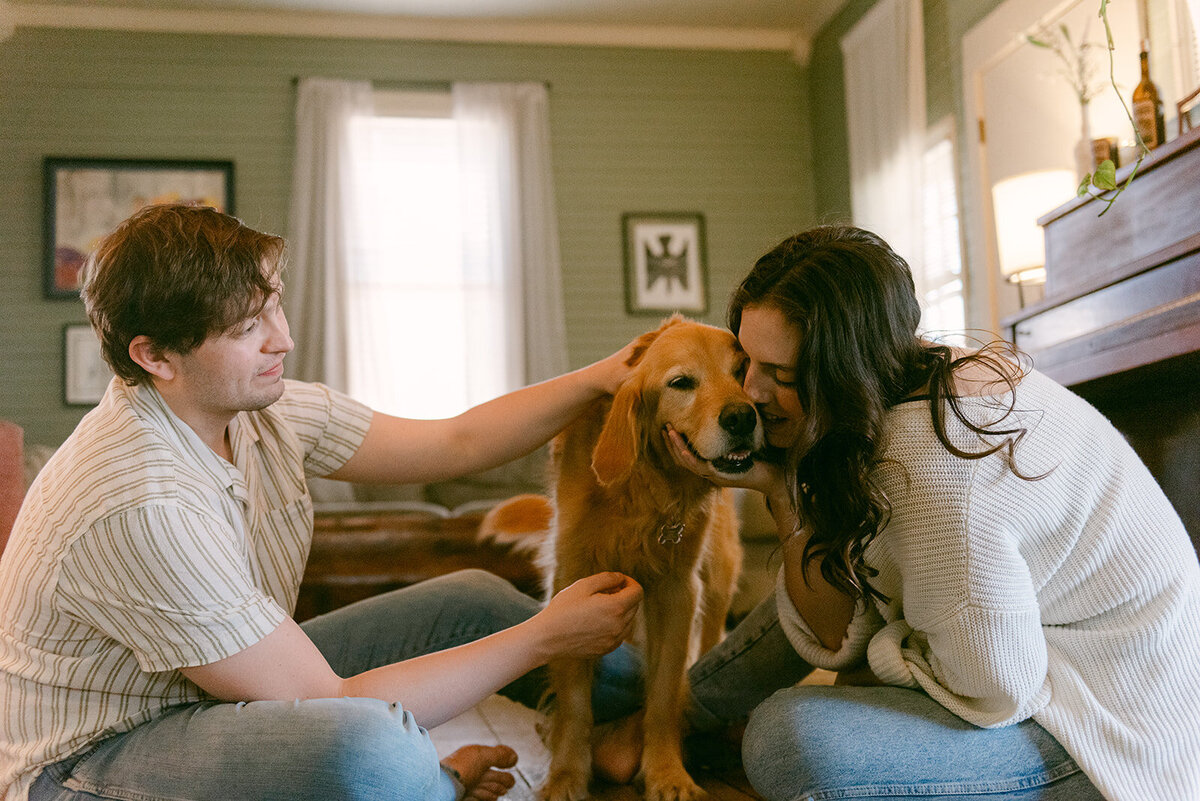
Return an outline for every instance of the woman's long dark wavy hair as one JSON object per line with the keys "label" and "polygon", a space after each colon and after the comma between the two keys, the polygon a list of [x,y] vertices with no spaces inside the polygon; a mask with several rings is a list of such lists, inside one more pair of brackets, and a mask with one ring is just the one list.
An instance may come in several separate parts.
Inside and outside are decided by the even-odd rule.
{"label": "woman's long dark wavy hair", "polygon": [[[983,364],[995,374],[999,395],[1012,390],[1021,375],[1015,363],[1003,357],[996,344],[960,358],[947,346],[924,341],[916,334],[921,314],[909,265],[876,234],[850,226],[821,226],[789,238],[762,257],[734,293],[727,318],[732,332],[738,333],[744,308],[769,307],[780,311],[799,333],[794,386],[805,416],[798,442],[782,456],[798,515],[812,531],[802,557],[805,570],[813,557],[821,557],[821,573],[831,585],[856,598],[884,597],[867,582],[876,572],[863,562],[866,548],[888,521],[891,510],[888,499],[871,478],[883,458],[885,416],[891,407],[918,392],[928,394],[933,425],[941,444],[958,457],[975,460],[1004,449],[1012,466],[1012,451],[1025,429],[1000,427],[1012,409],[1012,399],[994,422],[978,424],[966,418],[954,390],[954,371],[969,363]],[[946,433],[945,407],[976,434],[1000,437],[978,451],[966,451],[952,443]]]}

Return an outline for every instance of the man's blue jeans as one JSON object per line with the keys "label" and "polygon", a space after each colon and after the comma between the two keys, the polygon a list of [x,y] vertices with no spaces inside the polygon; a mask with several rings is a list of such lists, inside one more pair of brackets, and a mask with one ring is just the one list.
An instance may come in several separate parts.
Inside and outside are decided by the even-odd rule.
{"label": "man's blue jeans", "polygon": [[[208,702],[182,706],[131,731],[106,739],[82,754],[44,769],[31,791],[31,801],[64,801],[189,799],[219,801],[325,801],[381,799],[452,801],[455,793],[424,727],[400,706],[373,699],[345,698],[281,702],[224,703]],[[351,675],[385,664],[463,644],[516,624],[535,614],[542,606],[492,574],[481,571],[464,571],[363,601],[306,622],[302,626],[339,675]],[[601,660],[594,694],[598,718],[631,714],[640,704],[640,669],[630,650],[624,647]],[[525,705],[536,706],[545,685],[543,671],[536,671],[506,687],[502,692]]]}

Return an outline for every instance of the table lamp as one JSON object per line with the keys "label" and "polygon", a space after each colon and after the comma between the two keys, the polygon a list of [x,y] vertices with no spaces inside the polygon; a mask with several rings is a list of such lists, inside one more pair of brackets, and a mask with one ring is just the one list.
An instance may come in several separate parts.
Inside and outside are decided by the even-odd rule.
{"label": "table lamp", "polygon": [[1045,256],[1043,231],[1037,222],[1039,217],[1070,199],[1073,195],[1076,183],[1074,173],[1068,169],[1051,169],[1021,173],[1001,180],[992,187],[993,208],[1001,273],[1007,281],[1017,285],[1021,307],[1025,307],[1023,286],[1045,283]]}

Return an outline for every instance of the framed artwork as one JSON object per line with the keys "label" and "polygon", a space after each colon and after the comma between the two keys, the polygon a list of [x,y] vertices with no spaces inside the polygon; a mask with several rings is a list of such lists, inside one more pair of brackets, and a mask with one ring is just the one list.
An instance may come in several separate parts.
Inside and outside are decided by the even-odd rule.
{"label": "framed artwork", "polygon": [[44,256],[43,277],[44,295],[48,298],[73,298],[79,295],[81,268],[100,239],[137,210],[153,203],[176,202],[210,206],[233,214],[233,163],[228,161],[143,160],[47,157],[44,161]]}
{"label": "framed artwork", "polygon": [[69,406],[93,406],[101,400],[114,374],[102,357],[99,340],[89,324],[68,324],[63,327],[64,403]]}
{"label": "framed artwork", "polygon": [[707,310],[706,263],[703,216],[698,213],[627,213],[622,215],[626,298],[626,310],[632,314],[659,314],[676,311],[702,313]]}

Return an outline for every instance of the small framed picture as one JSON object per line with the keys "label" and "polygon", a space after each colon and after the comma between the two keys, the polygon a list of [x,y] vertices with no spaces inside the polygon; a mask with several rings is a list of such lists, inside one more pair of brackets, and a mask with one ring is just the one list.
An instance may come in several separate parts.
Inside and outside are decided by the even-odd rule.
{"label": "small framed picture", "polygon": [[100,239],[125,219],[143,207],[151,204],[173,202],[211,206],[226,213],[233,213],[233,163],[229,161],[199,161],[46,157],[43,164],[45,193],[43,284],[45,298],[75,298],[79,295],[81,271],[85,261]]}
{"label": "small framed picture", "polygon": [[65,404],[69,406],[93,406],[101,400],[114,374],[102,357],[100,344],[90,324],[66,324],[63,329],[64,391],[63,395]]}
{"label": "small framed picture", "polygon": [[675,311],[701,313],[707,310],[705,237],[703,216],[698,213],[627,213],[622,215],[624,246],[626,309],[631,314],[658,314]]}

